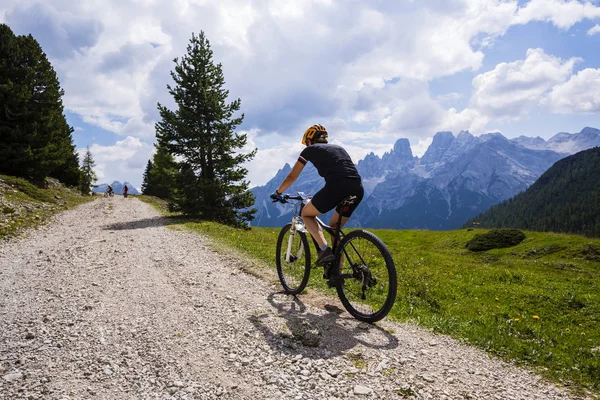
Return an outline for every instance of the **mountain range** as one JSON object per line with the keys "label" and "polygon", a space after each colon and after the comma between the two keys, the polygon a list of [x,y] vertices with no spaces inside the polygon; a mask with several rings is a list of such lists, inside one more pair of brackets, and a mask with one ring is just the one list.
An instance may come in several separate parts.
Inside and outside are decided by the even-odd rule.
{"label": "mountain range", "polygon": [[466,226],[476,225],[483,228],[515,228],[539,231],[547,231],[577,234],[596,237],[600,237],[600,147],[595,147],[564,158],[558,161],[551,167],[532,185],[526,190],[509,199],[498,204],[467,222]]}
{"label": "mountain range", "polygon": [[[557,161],[571,154],[596,146],[600,146],[600,130],[587,127],[578,133],[558,133],[548,140],[522,136],[510,140],[499,133],[488,133],[476,137],[464,130],[455,136],[450,132],[439,132],[435,134],[432,143],[422,157],[413,156],[408,139],[399,138],[392,149],[381,157],[372,153],[357,163],[357,168],[362,178],[366,193],[364,199],[349,222],[349,226],[357,226],[377,228],[446,230],[459,228],[468,220],[497,204],[525,190]],[[290,206],[271,202],[269,197],[292,169],[287,163],[266,185],[253,188],[257,211],[253,226],[280,226],[290,221],[292,210]],[[309,194],[315,194],[325,183],[310,162],[295,183],[288,189],[288,193],[303,192]]]}
{"label": "mountain range", "polygon": [[[111,185],[113,188],[115,194],[123,194],[123,188],[126,184],[128,187],[128,195],[139,195],[141,194],[133,185],[128,182],[124,182],[122,183],[118,181],[114,181]],[[97,185],[92,189],[93,192],[102,193],[106,192],[109,184],[105,183]]]}

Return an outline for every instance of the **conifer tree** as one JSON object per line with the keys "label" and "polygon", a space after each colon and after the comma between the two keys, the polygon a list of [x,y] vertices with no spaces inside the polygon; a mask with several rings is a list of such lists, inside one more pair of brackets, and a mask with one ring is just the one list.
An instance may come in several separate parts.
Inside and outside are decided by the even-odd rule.
{"label": "conifer tree", "polygon": [[24,84],[27,70],[19,44],[19,40],[6,24],[0,24],[0,171],[9,175],[22,176],[27,176],[29,165],[32,160],[31,144],[33,135],[27,127],[29,118],[28,105],[31,99],[31,94],[28,87]]}
{"label": "conifer tree", "polygon": [[150,195],[150,193],[152,190],[151,173],[152,175],[153,165],[152,160],[148,160],[148,162],[145,170],[143,176],[143,180],[141,188],[142,192],[142,194],[146,195]]}
{"label": "conifer tree", "polygon": [[152,161],[148,162],[144,176],[142,188],[144,194],[158,197],[164,199],[172,199],[176,182],[176,176],[178,172],[178,167],[172,156],[163,145],[157,144],[157,150],[153,157]]}
{"label": "conifer tree", "polygon": [[243,115],[234,118],[234,114],[240,110],[241,103],[239,99],[227,103],[228,91],[223,88],[225,82],[221,65],[213,62],[213,53],[203,31],[197,36],[193,34],[187,48],[187,54],[181,59],[175,59],[175,70],[170,73],[176,86],[167,86],[177,105],[174,111],[160,104],[158,106],[162,120],[156,124],[156,132],[160,143],[172,154],[178,158],[181,167],[174,195],[174,208],[188,214],[237,226],[245,226],[252,220],[255,209],[248,209],[255,202],[252,193],[248,191],[247,170],[243,167],[243,163],[253,158],[256,150],[245,154],[240,150],[247,144],[247,135],[234,132],[243,120]]}
{"label": "conifer tree", "polygon": [[72,140],[72,129],[68,124],[63,113],[62,97],[64,93],[61,88],[55,72],[38,42],[30,35],[16,37],[7,25],[0,23],[0,171],[11,175],[22,176],[41,183],[49,175],[56,177],[68,184],[75,186],[79,183],[80,174],[77,155]]}
{"label": "conifer tree", "polygon": [[97,180],[96,172],[94,171],[95,163],[90,150],[88,146],[82,163],[81,172],[81,176],[80,187],[81,193],[85,195],[89,195],[91,191],[91,188]]}

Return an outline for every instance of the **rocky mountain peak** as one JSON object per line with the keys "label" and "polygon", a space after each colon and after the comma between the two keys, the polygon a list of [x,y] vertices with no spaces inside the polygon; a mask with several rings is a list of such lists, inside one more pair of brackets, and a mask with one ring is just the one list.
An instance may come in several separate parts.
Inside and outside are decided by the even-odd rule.
{"label": "rocky mountain peak", "polygon": [[444,131],[446,132],[439,132],[434,135],[433,140],[431,144],[423,156],[421,160],[422,163],[427,164],[441,159],[443,155],[450,146],[454,142],[455,138],[452,132]]}
{"label": "rocky mountain peak", "polygon": [[393,150],[394,156],[402,160],[412,160],[413,156],[409,140],[405,138],[401,138],[396,141]]}
{"label": "rocky mountain peak", "polygon": [[[474,216],[491,206],[524,190],[555,162],[567,154],[573,154],[584,149],[600,145],[600,131],[593,128],[585,128],[577,134],[561,133],[555,136],[555,143],[540,138],[522,137],[510,140],[496,132],[473,137],[468,131],[461,131],[456,137],[450,132],[439,132],[435,134],[431,145],[422,158],[414,157],[408,140],[403,138],[396,141],[392,149],[380,157],[372,152],[358,162],[358,169],[363,181],[366,195],[351,221],[352,226],[399,228],[455,229]],[[256,196],[255,206],[259,209],[255,222],[258,226],[280,226],[289,221],[291,209],[272,204],[268,197],[292,168],[286,164],[265,186],[252,189]],[[300,191],[314,195],[323,185],[323,179],[308,165],[290,192]]]}

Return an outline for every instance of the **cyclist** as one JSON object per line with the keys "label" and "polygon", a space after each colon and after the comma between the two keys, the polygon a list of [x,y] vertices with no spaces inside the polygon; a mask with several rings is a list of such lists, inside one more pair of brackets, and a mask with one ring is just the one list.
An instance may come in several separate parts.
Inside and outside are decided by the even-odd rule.
{"label": "cyclist", "polygon": [[[343,200],[352,194],[358,198],[347,210],[342,212],[342,226],[345,224],[364,196],[364,191],[361,178],[355,166],[347,152],[340,146],[328,143],[328,134],[325,128],[319,124],[315,124],[307,129],[303,135],[302,142],[306,147],[301,153],[297,161],[291,171],[271,197],[280,200],[283,192],[295,181],[308,161],[312,162],[318,172],[325,180],[326,184],[303,208],[301,216],[307,229],[320,247],[320,251],[316,264],[321,265],[329,263],[334,260],[334,255],[325,238],[321,227],[314,218],[333,209]],[[330,223],[330,227],[337,223],[339,216],[336,209]]]}
{"label": "cyclist", "polygon": [[108,185],[107,191],[108,195],[111,195],[113,192],[113,187],[110,185]]}
{"label": "cyclist", "polygon": [[124,198],[127,198],[128,192],[128,187],[126,184],[123,188],[123,194]]}

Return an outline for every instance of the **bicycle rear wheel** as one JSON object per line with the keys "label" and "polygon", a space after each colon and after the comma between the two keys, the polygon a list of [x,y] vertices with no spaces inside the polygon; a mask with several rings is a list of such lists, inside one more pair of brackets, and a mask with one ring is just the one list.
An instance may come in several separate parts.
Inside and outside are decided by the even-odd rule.
{"label": "bicycle rear wheel", "polygon": [[339,270],[341,274],[335,281],[338,295],[346,310],[354,317],[359,320],[371,323],[383,319],[390,311],[395,301],[397,290],[397,276],[393,259],[385,244],[376,236],[370,232],[362,230],[358,230],[349,233],[341,241],[334,265],[340,266]]}
{"label": "bicycle rear wheel", "polygon": [[290,223],[283,227],[279,235],[276,248],[276,258],[277,272],[281,283],[286,293],[295,295],[301,293],[306,286],[310,275],[311,260],[310,259],[310,250],[306,234],[296,230],[293,234],[291,241],[289,260],[286,260],[286,254],[290,241],[290,237],[292,234],[291,228],[292,224]]}

